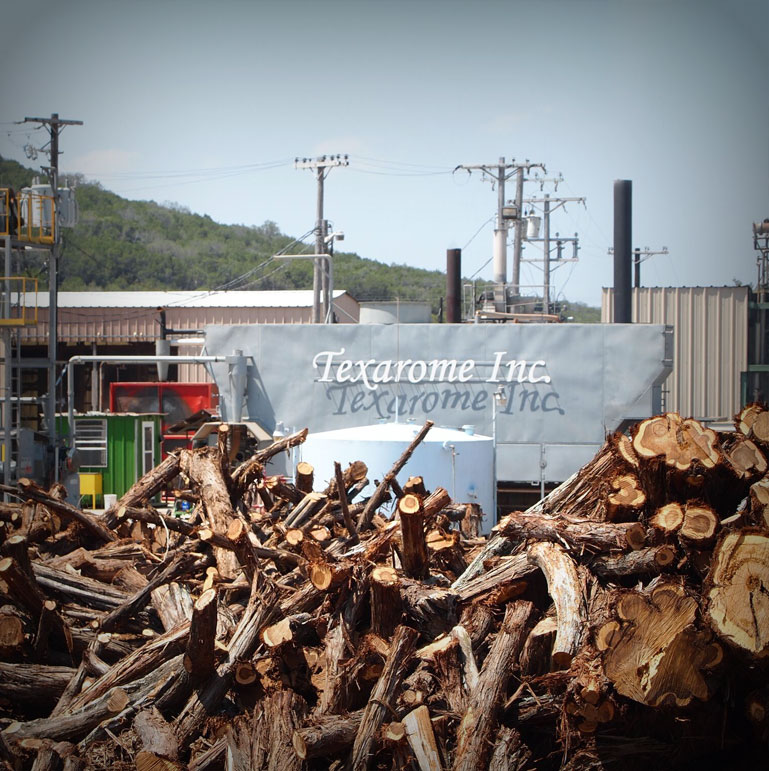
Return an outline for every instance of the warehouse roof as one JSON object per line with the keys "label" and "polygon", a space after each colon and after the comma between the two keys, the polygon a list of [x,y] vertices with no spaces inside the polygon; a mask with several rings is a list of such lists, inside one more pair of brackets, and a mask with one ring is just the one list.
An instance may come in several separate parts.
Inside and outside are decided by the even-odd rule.
{"label": "warehouse roof", "polygon": [[[214,308],[230,307],[244,308],[248,307],[263,308],[313,307],[313,290],[275,290],[273,291],[104,291],[58,292],[58,307],[63,308],[155,308],[163,307]],[[49,297],[47,292],[42,291],[37,294],[37,307],[47,308]],[[335,290],[333,294],[335,299],[347,293],[343,290]]]}

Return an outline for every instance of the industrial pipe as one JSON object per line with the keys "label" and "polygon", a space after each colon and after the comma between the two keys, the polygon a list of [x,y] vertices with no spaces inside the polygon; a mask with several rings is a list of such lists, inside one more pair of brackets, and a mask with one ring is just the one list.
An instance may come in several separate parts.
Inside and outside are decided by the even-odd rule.
{"label": "industrial pipe", "polygon": [[70,358],[67,365],[68,411],[69,445],[74,449],[74,398],[75,394],[74,379],[74,365],[93,362],[105,363],[148,364],[171,363],[218,363],[230,361],[232,357],[225,356],[193,355],[180,356],[138,355],[129,356],[109,355],[77,355]]}

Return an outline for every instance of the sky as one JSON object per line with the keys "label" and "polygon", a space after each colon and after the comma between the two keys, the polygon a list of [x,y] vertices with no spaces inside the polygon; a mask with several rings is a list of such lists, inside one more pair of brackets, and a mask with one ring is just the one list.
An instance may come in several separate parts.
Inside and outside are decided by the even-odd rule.
{"label": "sky", "polygon": [[[540,177],[560,183],[527,181],[524,197],[585,197],[585,204],[569,202],[552,216],[552,233],[579,234],[579,260],[555,265],[552,297],[600,305],[601,287],[612,285],[613,189],[615,179],[632,180],[634,246],[669,252],[644,261],[641,281],[648,286],[713,286],[756,283],[752,223],[769,217],[769,0],[387,0],[220,0],[216,3],[193,0],[27,0],[23,3],[2,0],[5,75],[0,86],[0,154],[35,168],[49,164],[44,152],[29,160],[29,148],[44,148],[48,134],[24,117],[58,116],[84,122],[61,131],[60,171],[81,173],[125,198],[177,204],[221,222],[258,226],[272,220],[286,235],[301,236],[314,227],[317,189],[312,171],[295,168],[294,159],[347,153],[350,165],[331,169],[325,181],[325,215],[346,238],[337,248],[379,261],[444,271],[447,249],[461,247],[463,276],[490,280],[497,193],[488,176],[456,167],[528,161],[546,166]],[[542,284],[541,247],[533,242],[524,248],[521,285]]]}

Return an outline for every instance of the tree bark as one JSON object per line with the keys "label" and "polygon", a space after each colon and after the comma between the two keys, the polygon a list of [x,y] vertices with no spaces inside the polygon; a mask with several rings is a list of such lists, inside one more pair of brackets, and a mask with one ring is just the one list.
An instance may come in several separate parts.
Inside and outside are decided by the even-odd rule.
{"label": "tree bark", "polygon": [[123,507],[140,507],[155,496],[179,474],[180,468],[180,460],[177,454],[171,453],[159,464],[142,477],[111,507],[104,512],[103,521],[106,527],[113,528],[117,525],[117,512]]}
{"label": "tree bark", "polygon": [[293,748],[299,758],[303,760],[309,760],[315,758],[329,759],[340,756],[352,746],[360,726],[364,711],[361,709],[344,715],[330,714],[314,715],[309,723],[295,730],[292,739]]}
{"label": "tree bark", "polygon": [[518,601],[508,605],[500,631],[494,641],[481,669],[478,684],[469,697],[469,705],[457,730],[457,741],[453,767],[454,771],[474,771],[485,767],[492,736],[497,726],[499,708],[511,674],[511,664],[516,660],[522,649],[529,631],[534,622],[534,605],[525,601]]}
{"label": "tree bark", "polygon": [[429,560],[425,532],[425,518],[420,499],[414,494],[405,494],[398,503],[402,541],[402,559],[404,572],[409,576],[416,579],[425,578],[429,573]]}
{"label": "tree bark", "polygon": [[375,740],[375,736],[388,712],[394,706],[394,695],[404,676],[415,648],[415,644],[419,634],[416,630],[406,626],[399,626],[394,633],[390,652],[381,675],[366,706],[347,766],[350,771],[360,771],[369,767],[370,759],[370,752]]}
{"label": "tree bark", "polygon": [[[223,462],[221,452],[216,447],[204,447],[193,451],[182,450],[179,461],[180,469],[199,489],[207,520],[213,532],[219,535],[226,535],[230,523],[236,516],[230,497],[228,484],[223,472]],[[237,561],[233,552],[214,546],[217,568],[221,576],[227,579],[233,579],[237,574]]]}
{"label": "tree bark", "polygon": [[277,611],[278,593],[274,585],[257,575],[253,583],[250,600],[229,643],[227,656],[217,669],[216,673],[192,695],[182,711],[174,722],[175,729],[180,745],[186,745],[198,729],[206,714],[215,711],[232,682],[235,667],[239,661],[250,658],[258,642],[261,631],[272,622]]}
{"label": "tree bark", "polygon": [[388,566],[380,566],[373,569],[371,573],[370,597],[371,615],[371,631],[386,640],[390,640],[396,627],[401,623],[402,615],[402,606],[400,594],[400,580],[396,571]]}

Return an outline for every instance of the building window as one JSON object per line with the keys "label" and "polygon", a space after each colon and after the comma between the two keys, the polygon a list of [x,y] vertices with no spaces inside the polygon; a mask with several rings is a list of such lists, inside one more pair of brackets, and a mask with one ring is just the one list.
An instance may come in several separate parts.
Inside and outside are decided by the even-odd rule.
{"label": "building window", "polygon": [[107,467],[107,419],[81,419],[75,421],[75,445],[80,457],[80,465],[84,467]]}

